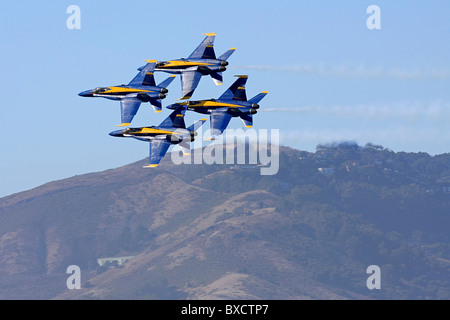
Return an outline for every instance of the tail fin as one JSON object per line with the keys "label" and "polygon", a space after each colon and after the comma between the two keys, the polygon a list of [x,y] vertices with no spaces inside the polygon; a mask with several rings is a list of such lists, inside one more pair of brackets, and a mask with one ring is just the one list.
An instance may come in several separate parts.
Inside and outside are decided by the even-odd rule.
{"label": "tail fin", "polygon": [[246,75],[237,75],[238,79],[231,85],[227,91],[225,91],[223,95],[218,99],[223,100],[232,100],[243,101],[247,101],[246,91],[245,86],[249,77]]}
{"label": "tail fin", "polygon": [[259,94],[253,98],[248,101],[249,102],[256,104],[258,104],[268,93],[267,91],[263,91],[263,92]]}
{"label": "tail fin", "polygon": [[159,84],[158,87],[166,88],[172,83],[176,76],[177,75],[173,75],[171,76]]}
{"label": "tail fin", "polygon": [[226,52],[218,58],[216,59],[220,60],[224,60],[224,61],[228,60],[231,56],[236,50],[236,48],[232,48]]}
{"label": "tail fin", "polygon": [[153,74],[157,60],[147,60],[146,59],[147,65],[138,69],[140,72],[133,79],[129,84],[131,86],[141,86],[139,85],[148,86],[154,86],[155,84],[154,78]]}
{"label": "tail fin", "polygon": [[216,59],[216,56],[214,50],[214,43],[216,35],[216,33],[205,33],[206,38],[202,41],[202,42],[188,58],[189,59]]}
{"label": "tail fin", "polygon": [[145,77],[142,83],[142,86],[156,86],[155,77],[154,79],[154,74],[153,72],[149,72],[145,74]]}
{"label": "tail fin", "polygon": [[163,128],[180,128],[184,129],[186,128],[185,124],[184,117],[187,107],[183,105],[177,108],[170,116],[161,123],[160,127]]}

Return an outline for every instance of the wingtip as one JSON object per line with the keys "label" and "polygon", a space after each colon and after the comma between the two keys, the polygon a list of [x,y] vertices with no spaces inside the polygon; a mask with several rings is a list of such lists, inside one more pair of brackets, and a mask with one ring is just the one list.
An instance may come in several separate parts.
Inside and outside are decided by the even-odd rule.
{"label": "wingtip", "polygon": [[205,33],[202,35],[209,36],[216,36],[216,33]]}
{"label": "wingtip", "polygon": [[248,79],[248,75],[235,75],[235,77],[241,78]]}
{"label": "wingtip", "polygon": [[144,166],[143,168],[155,168],[159,166],[157,164],[153,164],[153,165]]}
{"label": "wingtip", "polygon": [[125,127],[131,125],[131,123],[122,123],[122,124],[115,126],[118,127]]}
{"label": "wingtip", "polygon": [[144,60],[145,62],[150,63],[157,63],[157,60]]}
{"label": "wingtip", "polygon": [[268,94],[268,91],[264,91],[261,93],[265,94]]}

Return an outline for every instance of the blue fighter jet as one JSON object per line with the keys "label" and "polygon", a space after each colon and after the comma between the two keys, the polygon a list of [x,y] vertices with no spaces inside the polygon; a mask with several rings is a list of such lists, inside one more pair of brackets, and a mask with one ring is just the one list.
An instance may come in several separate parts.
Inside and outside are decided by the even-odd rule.
{"label": "blue fighter jet", "polygon": [[160,162],[167,152],[170,146],[179,144],[184,149],[190,149],[189,142],[193,142],[198,134],[196,131],[206,122],[206,118],[195,123],[190,127],[186,129],[184,118],[186,110],[186,106],[179,106],[169,117],[158,126],[135,128],[129,128],[112,132],[109,134],[114,137],[127,137],[150,143],[150,148],[149,165],[143,168],[153,168],[158,166]]}
{"label": "blue fighter jet", "polygon": [[236,117],[240,117],[246,127],[249,128],[253,127],[253,115],[257,114],[258,110],[260,107],[258,103],[269,93],[264,91],[248,101],[247,98],[245,86],[249,76],[244,75],[240,75],[236,81],[230,87],[219,99],[181,102],[167,106],[168,109],[175,109],[181,106],[186,106],[188,110],[203,114],[210,114],[211,130],[212,140],[223,133],[230,123],[231,118]]}
{"label": "blue fighter jet", "polygon": [[139,69],[140,71],[138,75],[127,85],[123,85],[98,88],[82,92],[79,95],[83,97],[100,97],[120,101],[121,105],[121,126],[129,126],[137,112],[142,102],[149,102],[157,113],[162,111],[161,99],[165,99],[168,92],[167,88],[174,79],[176,75],[170,77],[158,85],[155,84],[154,71],[157,61],[155,60],[147,60],[147,65]]}
{"label": "blue fighter jet", "polygon": [[197,48],[187,59],[181,59],[159,62],[156,66],[155,70],[174,74],[181,74],[182,93],[183,97],[179,100],[190,99],[198,85],[202,76],[211,76],[216,85],[221,85],[223,81],[222,71],[226,71],[226,67],[229,63],[227,61],[234,52],[235,52],[236,48],[232,48],[221,56],[217,58],[214,49],[214,42],[216,35],[215,33],[205,33],[206,37],[202,43]]}

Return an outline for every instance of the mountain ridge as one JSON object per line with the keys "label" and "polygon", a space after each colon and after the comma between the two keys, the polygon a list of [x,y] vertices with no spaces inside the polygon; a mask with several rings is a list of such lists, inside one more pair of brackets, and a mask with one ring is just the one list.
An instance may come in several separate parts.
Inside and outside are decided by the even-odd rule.
{"label": "mountain ridge", "polygon": [[[144,170],[145,159],[122,167],[52,182],[31,190],[0,199],[0,298],[7,299],[337,299],[448,299],[450,295],[450,248],[448,235],[450,200],[445,177],[450,176],[450,154],[433,156],[411,153],[395,153],[379,146],[368,145],[363,147],[352,144],[319,146],[315,153],[280,147],[280,172],[274,176],[261,176],[258,167],[226,165],[175,165],[166,159],[157,170]],[[368,290],[366,268],[374,264],[380,265],[383,276],[383,290]],[[67,267],[76,264],[82,271],[82,290],[67,290]],[[135,257],[123,266],[100,267],[97,262],[98,257]]]}

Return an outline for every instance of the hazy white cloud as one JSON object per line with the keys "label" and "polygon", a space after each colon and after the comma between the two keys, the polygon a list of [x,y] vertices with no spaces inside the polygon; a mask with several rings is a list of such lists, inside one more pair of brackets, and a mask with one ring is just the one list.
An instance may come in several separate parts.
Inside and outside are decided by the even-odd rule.
{"label": "hazy white cloud", "polygon": [[418,128],[401,124],[394,126],[363,128],[354,128],[342,127],[342,128],[308,127],[297,129],[285,129],[280,131],[280,143],[283,145],[290,145],[304,150],[313,151],[318,144],[347,141],[353,141],[363,146],[369,142],[382,145],[385,147],[398,151],[425,152],[432,154],[450,153],[450,129],[446,131],[445,129],[426,126],[428,127]]}
{"label": "hazy white cloud", "polygon": [[231,68],[268,71],[318,75],[324,77],[360,78],[367,79],[383,79],[387,78],[403,80],[424,80],[428,79],[433,80],[446,80],[450,79],[450,69],[446,68],[412,68],[407,70],[398,68],[387,69],[380,67],[367,67],[366,65],[362,64],[350,66],[351,65],[332,66],[321,63],[317,65],[281,65],[275,66],[265,65],[260,65],[232,66]]}

